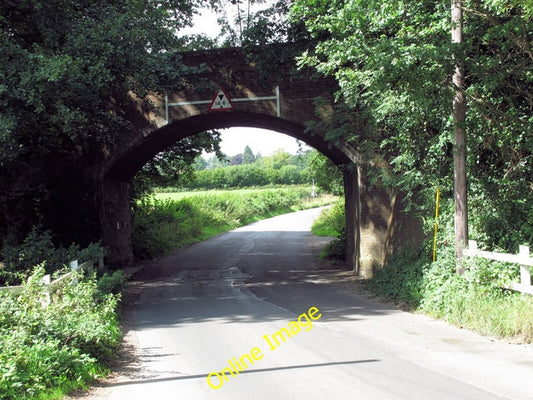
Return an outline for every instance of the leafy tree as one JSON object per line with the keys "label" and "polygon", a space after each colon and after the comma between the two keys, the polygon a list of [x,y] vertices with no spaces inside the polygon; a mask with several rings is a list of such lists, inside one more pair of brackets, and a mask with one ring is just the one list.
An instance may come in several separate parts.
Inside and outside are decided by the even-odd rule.
{"label": "leafy tree", "polygon": [[531,48],[533,41],[533,24],[531,2],[501,1],[469,2],[465,4],[466,34],[467,41],[465,51],[467,59],[468,85],[465,93],[469,103],[467,118],[467,128],[470,138],[470,187],[475,196],[469,200],[474,211],[474,234],[491,247],[500,247],[515,252],[518,244],[533,243],[532,221],[533,209],[533,120],[531,112],[533,101],[532,81],[533,55]]}
{"label": "leafy tree", "polygon": [[450,5],[448,1],[393,1],[389,0],[363,1],[296,0],[292,9],[293,18],[305,23],[316,42],[300,59],[301,65],[313,66],[321,73],[335,77],[340,85],[338,109],[334,116],[320,125],[329,140],[349,142],[372,157],[367,170],[387,184],[426,199],[427,208],[431,207],[435,185],[443,187],[445,196],[452,193],[452,139],[451,106],[455,88],[450,84],[456,63],[463,63],[466,73],[465,87],[461,90],[469,103],[465,124],[467,133],[469,192],[473,231],[491,247],[500,246],[515,252],[518,242],[532,241],[530,225],[533,195],[533,120],[531,112],[533,102],[532,83],[533,54],[531,50],[533,26],[531,3],[511,0],[483,1],[479,0],[463,1],[464,19],[464,42],[452,45],[450,38]]}
{"label": "leafy tree", "polygon": [[254,162],[255,161],[255,157],[250,147],[247,145],[244,150],[242,163],[245,164],[250,164]]}
{"label": "leafy tree", "polygon": [[278,0],[271,2],[270,6],[251,15],[246,29],[243,31],[242,46],[261,45],[275,43],[279,43],[296,42],[309,40],[309,35],[302,21],[289,19],[289,11],[292,4],[292,0]]}
{"label": "leafy tree", "polygon": [[[0,3],[0,180],[0,234],[16,229],[23,233],[29,226],[41,224],[68,238],[73,234],[94,236],[97,219],[90,206],[92,199],[85,187],[86,166],[103,159],[112,147],[129,140],[139,108],[147,110],[152,107],[147,95],[150,91],[163,91],[180,80],[180,62],[173,52],[181,49],[188,42],[175,34],[190,22],[198,2],[175,0],[157,2],[137,0],[113,0],[68,2],[57,0],[38,0],[16,1],[7,0]],[[86,227],[76,229],[75,224]]]}
{"label": "leafy tree", "polygon": [[446,2],[416,2],[380,0],[374,2],[358,1],[345,2],[310,1],[296,1],[292,12],[295,18],[303,19],[318,42],[315,50],[310,49],[301,57],[301,63],[315,67],[322,73],[335,76],[341,86],[340,98],[346,106],[340,104],[336,116],[327,132],[329,140],[349,140],[367,152],[389,160],[392,170],[411,182],[416,181],[419,169],[432,173],[436,168],[434,160],[425,155],[446,153],[446,141],[441,138],[450,116],[451,91],[445,76],[454,70],[450,57],[449,32],[446,27],[449,11]]}
{"label": "leafy tree", "polygon": [[243,154],[241,153],[235,155],[230,158],[229,165],[242,165],[243,163]]}
{"label": "leafy tree", "polygon": [[294,21],[288,18],[292,0],[276,0],[272,1],[254,0],[214,0],[212,8],[219,16],[218,21],[222,31],[220,36],[223,41],[223,46],[250,46],[277,43],[296,42],[310,39],[303,23],[299,21]]}
{"label": "leafy tree", "polygon": [[316,150],[311,150],[309,162],[306,172],[319,188],[326,192],[338,195],[343,194],[343,179],[342,174],[338,167],[333,164],[333,162]]}
{"label": "leafy tree", "polygon": [[211,152],[215,152],[219,158],[223,157],[220,148],[220,132],[214,131],[187,137],[166,149],[151,160],[135,175],[134,182],[135,194],[137,197],[143,194],[149,190],[154,186],[166,186],[179,187],[191,182],[194,178],[195,166],[203,151]]}
{"label": "leafy tree", "polygon": [[210,157],[207,161],[207,170],[211,170],[223,167],[229,165],[229,161],[225,156],[223,157],[219,157],[215,155]]}
{"label": "leafy tree", "polygon": [[265,167],[265,168],[278,169],[282,167],[290,164],[291,156],[289,153],[282,149],[278,149],[270,156],[263,157],[261,160],[261,165]]}
{"label": "leafy tree", "polygon": [[206,159],[200,155],[196,157],[193,164],[193,167],[195,171],[199,171],[207,169],[208,163]]}

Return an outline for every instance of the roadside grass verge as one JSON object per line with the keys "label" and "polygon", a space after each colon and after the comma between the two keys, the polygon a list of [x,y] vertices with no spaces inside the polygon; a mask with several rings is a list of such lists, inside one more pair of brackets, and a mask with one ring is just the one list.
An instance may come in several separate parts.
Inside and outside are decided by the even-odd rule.
{"label": "roadside grass verge", "polygon": [[464,261],[465,273],[460,276],[456,274],[455,251],[451,245],[442,249],[436,262],[427,261],[422,258],[422,254],[405,254],[398,257],[384,268],[376,272],[374,278],[365,283],[365,288],[377,296],[391,300],[415,312],[420,312],[446,321],[460,327],[470,329],[487,336],[527,343],[533,342],[533,296],[505,289],[501,287],[519,279],[519,271],[518,266],[475,258]]}
{"label": "roadside grass verge", "polygon": [[[484,335],[510,340],[529,343],[533,343],[533,296],[502,288],[519,279],[519,266],[476,258],[463,259],[465,273],[461,276],[456,274],[455,249],[449,245],[454,240],[448,238],[441,240],[437,262],[430,262],[431,246],[427,245],[416,252],[406,252],[397,255],[383,268],[376,271],[372,279],[364,283],[364,288],[372,294],[380,298],[390,300],[411,311],[423,313],[449,322],[455,325],[473,330]],[[324,210],[313,226],[313,234],[338,237],[321,252],[323,257],[332,260],[339,260],[344,254],[344,212],[343,203],[339,200],[333,207]]]}
{"label": "roadside grass verge", "polygon": [[134,253],[138,259],[152,259],[179,249],[184,246],[259,220],[286,213],[304,209],[317,207],[333,203],[338,197],[329,195],[322,195],[314,198],[310,197],[313,188],[306,186],[296,186],[281,188],[255,189],[177,193],[162,193],[142,199],[134,205],[133,216],[133,233],[132,238]]}
{"label": "roadside grass verge", "polygon": [[324,210],[314,222],[312,226],[312,233],[318,236],[325,236],[334,237],[335,239],[328,243],[321,252],[321,258],[337,262],[345,260],[346,241],[345,232],[345,205],[344,198],[340,198],[331,207]]}
{"label": "roadside grass verge", "polygon": [[326,236],[337,237],[341,235],[344,230],[345,226],[344,198],[340,198],[329,208],[323,211],[315,221],[312,226],[312,233],[318,236]]}
{"label": "roadside grass verge", "polygon": [[85,388],[96,379],[106,375],[108,371],[106,365],[115,355],[121,340],[122,334],[117,315],[117,309],[120,299],[119,291],[125,282],[123,275],[118,271],[98,281],[94,276],[81,279],[77,285],[67,284],[50,294],[51,302],[49,306],[42,306],[44,286],[40,283],[45,271],[42,266],[37,268],[28,281],[22,294],[15,296],[0,293],[0,397],[7,400],[42,399],[58,399],[75,389]]}

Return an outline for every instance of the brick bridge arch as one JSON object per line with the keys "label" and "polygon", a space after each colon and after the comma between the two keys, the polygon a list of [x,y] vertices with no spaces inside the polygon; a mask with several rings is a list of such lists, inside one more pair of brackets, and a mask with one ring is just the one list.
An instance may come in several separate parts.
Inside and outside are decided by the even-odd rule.
{"label": "brick bridge arch", "polygon": [[[332,117],[333,110],[333,94],[338,89],[334,80],[314,77],[311,71],[297,71],[294,62],[294,49],[277,45],[244,50],[237,48],[181,53],[177,58],[185,68],[175,90],[165,95],[152,95],[151,99],[155,106],[152,110],[139,110],[142,117],[136,124],[137,129],[98,166],[95,181],[102,235],[109,263],[119,265],[132,261],[130,199],[130,180],[141,167],[156,155],[180,139],[209,130],[240,126],[263,128],[292,136],[319,150],[343,170],[346,207],[347,266],[367,278],[376,267],[380,267],[395,248],[398,241],[412,235],[412,229],[405,229],[412,221],[400,213],[400,201],[378,187],[367,188],[363,181],[364,171],[357,164],[358,154],[356,149],[346,144],[333,144],[327,141],[326,133],[306,128],[309,122]],[[212,100],[221,88],[232,103],[232,108],[223,111],[211,109]],[[321,97],[320,107],[314,103],[317,97]]]}

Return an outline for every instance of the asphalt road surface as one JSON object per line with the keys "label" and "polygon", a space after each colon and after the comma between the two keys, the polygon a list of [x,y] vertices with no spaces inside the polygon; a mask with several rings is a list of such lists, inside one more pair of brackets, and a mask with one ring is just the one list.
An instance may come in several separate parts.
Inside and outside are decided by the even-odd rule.
{"label": "asphalt road surface", "polygon": [[142,280],[133,283],[131,290],[138,294],[131,311],[123,359],[113,376],[89,392],[73,396],[94,399],[249,399],[255,400],[292,399],[410,399],[533,399],[533,346],[510,344],[484,337],[423,316],[400,311],[389,305],[370,300],[357,292],[353,277],[346,271],[333,269],[318,261],[318,253],[325,241],[310,234],[311,221],[318,215],[318,210],[309,210],[265,220],[197,244],[152,266]]}

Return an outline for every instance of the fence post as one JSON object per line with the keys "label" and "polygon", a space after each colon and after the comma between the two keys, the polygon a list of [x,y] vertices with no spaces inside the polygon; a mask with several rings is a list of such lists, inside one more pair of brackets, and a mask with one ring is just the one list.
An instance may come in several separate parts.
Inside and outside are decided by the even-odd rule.
{"label": "fence post", "polygon": [[521,285],[531,286],[532,284],[530,267],[522,264],[526,264],[526,263],[529,258],[529,248],[528,246],[520,245],[519,248],[519,257],[523,262],[520,266]]}
{"label": "fence post", "polygon": [[50,288],[51,278],[50,274],[49,274],[42,276],[41,282],[46,286],[44,290],[43,296],[41,299],[41,304],[43,308],[48,306],[49,304],[50,306]]}
{"label": "fence post", "polygon": [[[70,264],[71,270],[74,272],[76,272],[79,268],[78,260],[73,260],[75,261],[71,261]],[[78,280],[77,277],[74,277],[73,282],[74,285],[76,285],[78,284]]]}

